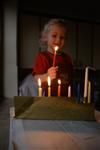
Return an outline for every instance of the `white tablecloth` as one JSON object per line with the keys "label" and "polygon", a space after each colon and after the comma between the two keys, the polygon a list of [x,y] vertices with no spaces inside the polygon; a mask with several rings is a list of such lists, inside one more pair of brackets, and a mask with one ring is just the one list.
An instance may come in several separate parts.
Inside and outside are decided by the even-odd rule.
{"label": "white tablecloth", "polygon": [[10,119],[10,135],[9,146],[9,150],[15,150],[13,149],[22,150],[100,150],[100,124],[96,122],[90,121],[89,122],[85,121],[72,121],[64,120],[66,121],[59,120],[61,121],[53,120],[30,120],[16,119],[12,117]]}

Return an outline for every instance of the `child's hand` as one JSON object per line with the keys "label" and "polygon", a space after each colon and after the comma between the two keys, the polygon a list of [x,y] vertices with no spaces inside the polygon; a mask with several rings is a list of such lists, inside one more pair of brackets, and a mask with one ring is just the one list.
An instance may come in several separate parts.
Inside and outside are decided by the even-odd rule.
{"label": "child's hand", "polygon": [[48,69],[47,74],[48,72],[48,76],[50,76],[51,80],[55,79],[57,74],[58,66],[54,67],[52,67]]}

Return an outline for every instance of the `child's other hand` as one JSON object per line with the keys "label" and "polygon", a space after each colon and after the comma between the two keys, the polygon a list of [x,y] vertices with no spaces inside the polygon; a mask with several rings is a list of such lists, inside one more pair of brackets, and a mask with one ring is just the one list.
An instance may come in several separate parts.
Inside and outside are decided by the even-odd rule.
{"label": "child's other hand", "polygon": [[49,68],[47,72],[48,76],[50,76],[51,80],[55,79],[57,74],[58,68],[58,66],[54,67]]}

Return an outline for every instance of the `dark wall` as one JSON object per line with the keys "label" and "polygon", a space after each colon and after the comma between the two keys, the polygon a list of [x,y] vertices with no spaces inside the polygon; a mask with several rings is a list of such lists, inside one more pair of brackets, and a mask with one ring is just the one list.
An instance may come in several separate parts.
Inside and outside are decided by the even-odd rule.
{"label": "dark wall", "polygon": [[2,8],[3,5],[1,0],[0,2],[0,97],[2,97],[3,93],[3,6]]}
{"label": "dark wall", "polygon": [[43,14],[54,16],[57,15],[57,16],[66,17],[70,19],[80,20],[85,21],[96,22],[100,22],[100,11],[98,3],[81,1],[77,3],[77,1],[73,1],[69,0],[71,1],[61,0],[62,1],[54,0],[41,0],[43,1],[38,0],[34,1],[35,0],[18,0],[18,7],[20,11],[29,11],[34,13]]}

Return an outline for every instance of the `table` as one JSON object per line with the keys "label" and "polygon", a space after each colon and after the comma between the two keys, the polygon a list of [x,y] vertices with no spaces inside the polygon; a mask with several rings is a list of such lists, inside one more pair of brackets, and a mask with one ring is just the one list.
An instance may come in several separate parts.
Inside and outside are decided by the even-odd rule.
{"label": "table", "polygon": [[36,120],[18,119],[14,118],[14,113],[13,108],[14,110],[13,106],[10,110],[10,133],[9,146],[9,150],[54,150],[96,150],[100,150],[100,124],[95,121],[78,121],[58,120]]}

